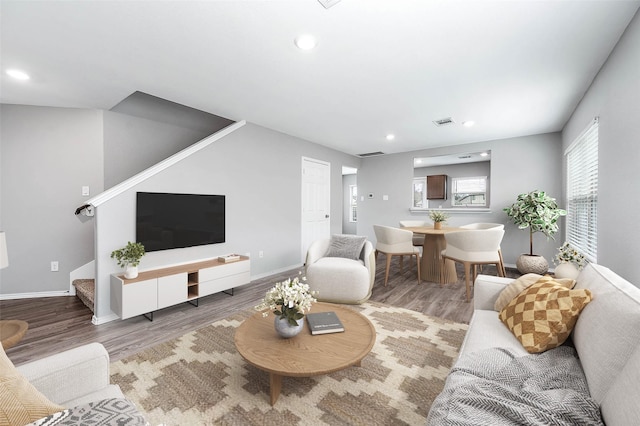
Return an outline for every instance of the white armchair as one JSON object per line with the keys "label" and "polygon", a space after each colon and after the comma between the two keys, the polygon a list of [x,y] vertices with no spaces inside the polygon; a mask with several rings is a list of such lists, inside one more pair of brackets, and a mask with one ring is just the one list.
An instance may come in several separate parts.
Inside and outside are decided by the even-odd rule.
{"label": "white armchair", "polygon": [[312,291],[318,291],[317,299],[324,302],[352,304],[361,304],[370,298],[375,277],[375,260],[372,242],[366,241],[357,260],[344,257],[327,257],[331,243],[331,239],[321,239],[312,243],[308,250],[305,264],[307,283]]}

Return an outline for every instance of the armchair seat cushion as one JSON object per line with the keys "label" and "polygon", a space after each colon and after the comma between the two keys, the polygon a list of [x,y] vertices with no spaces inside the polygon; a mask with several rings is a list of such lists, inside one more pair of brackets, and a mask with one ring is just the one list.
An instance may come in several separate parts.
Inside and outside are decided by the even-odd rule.
{"label": "armchair seat cushion", "polygon": [[329,239],[322,239],[313,243],[308,250],[306,265],[306,279],[311,290],[318,292],[317,299],[324,302],[357,304],[365,301],[370,297],[375,275],[375,262],[372,243],[365,241],[356,260],[344,257],[328,257],[331,243]]}

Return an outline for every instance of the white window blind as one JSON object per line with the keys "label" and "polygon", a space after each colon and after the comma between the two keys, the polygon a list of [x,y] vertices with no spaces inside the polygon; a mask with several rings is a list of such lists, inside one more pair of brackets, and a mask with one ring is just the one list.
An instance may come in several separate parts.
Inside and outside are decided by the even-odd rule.
{"label": "white window blind", "polygon": [[486,200],[487,176],[480,176],[478,177],[472,177],[452,178],[452,206],[486,206]]}
{"label": "white window blind", "polygon": [[597,225],[598,179],[598,121],[597,117],[569,147],[565,153],[567,164],[567,219],[566,240],[587,257],[588,261],[597,262]]}

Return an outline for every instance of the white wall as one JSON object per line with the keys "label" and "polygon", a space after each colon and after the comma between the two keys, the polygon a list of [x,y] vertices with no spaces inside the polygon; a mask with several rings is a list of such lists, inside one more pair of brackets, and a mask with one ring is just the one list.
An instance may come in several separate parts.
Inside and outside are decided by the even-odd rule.
{"label": "white wall", "polygon": [[[502,210],[514,202],[518,194],[538,189],[546,191],[562,205],[561,138],[559,133],[546,134],[483,142],[456,146],[365,158],[358,173],[359,194],[365,196],[364,201],[360,201],[359,210],[358,235],[366,235],[374,242],[373,224],[397,226],[400,219],[428,219],[426,212],[414,213],[409,211],[412,196],[411,187],[413,175],[413,158],[440,155],[491,150],[491,212],[454,213],[447,224],[454,226],[475,222],[491,222],[504,223],[506,233],[501,247],[507,264],[514,265],[519,254],[528,252],[529,234],[513,225]],[[541,233],[534,235],[534,253],[545,256],[551,266],[557,247],[562,244],[561,236],[549,241]],[[383,201],[383,195],[388,195],[389,201]],[[368,198],[368,193],[373,193],[375,198]]]}
{"label": "white wall", "polygon": [[640,237],[640,176],[638,169],[640,162],[640,12],[635,16],[571,117],[562,133],[563,148],[569,146],[595,116],[599,116],[599,176],[598,199],[598,263],[610,268],[634,284],[640,287],[640,269],[638,265],[638,241]]}

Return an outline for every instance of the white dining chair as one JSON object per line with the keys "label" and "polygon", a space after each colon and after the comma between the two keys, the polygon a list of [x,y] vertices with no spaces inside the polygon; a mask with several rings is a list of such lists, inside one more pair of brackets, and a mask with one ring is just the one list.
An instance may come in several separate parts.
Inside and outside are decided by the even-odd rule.
{"label": "white dining chair", "polygon": [[373,225],[376,238],[375,253],[376,261],[378,253],[382,253],[386,255],[386,264],[384,285],[387,286],[391,260],[393,256],[400,256],[400,267],[401,273],[403,268],[403,256],[415,256],[418,273],[418,283],[420,283],[420,249],[412,245],[413,234],[411,231],[382,225]]}
{"label": "white dining chair", "polygon": [[[496,223],[473,223],[469,224],[460,226],[460,228],[467,229],[475,230],[492,229],[496,228],[499,229],[504,229],[504,224]],[[506,276],[506,270],[504,264],[501,248],[498,248],[498,252],[500,259],[500,267],[502,270],[503,276]]]}
{"label": "white dining chair", "polygon": [[[400,228],[411,227],[421,227],[432,226],[432,223],[426,221],[416,220],[403,220],[399,222]],[[414,246],[419,247],[423,247],[425,235],[421,234],[413,234],[412,242]]]}
{"label": "white dining chair", "polygon": [[[499,276],[504,276],[503,271],[500,265],[501,260],[498,251],[501,242],[504,235],[504,230],[497,228],[488,229],[468,230],[451,232],[444,235],[446,242],[446,247],[441,253],[443,265],[442,270],[444,270],[444,263],[448,259],[464,264],[465,276],[466,293],[467,303],[471,298],[471,283],[475,278],[477,265],[490,264],[495,264]],[[444,283],[444,274],[441,273],[441,283]]]}

